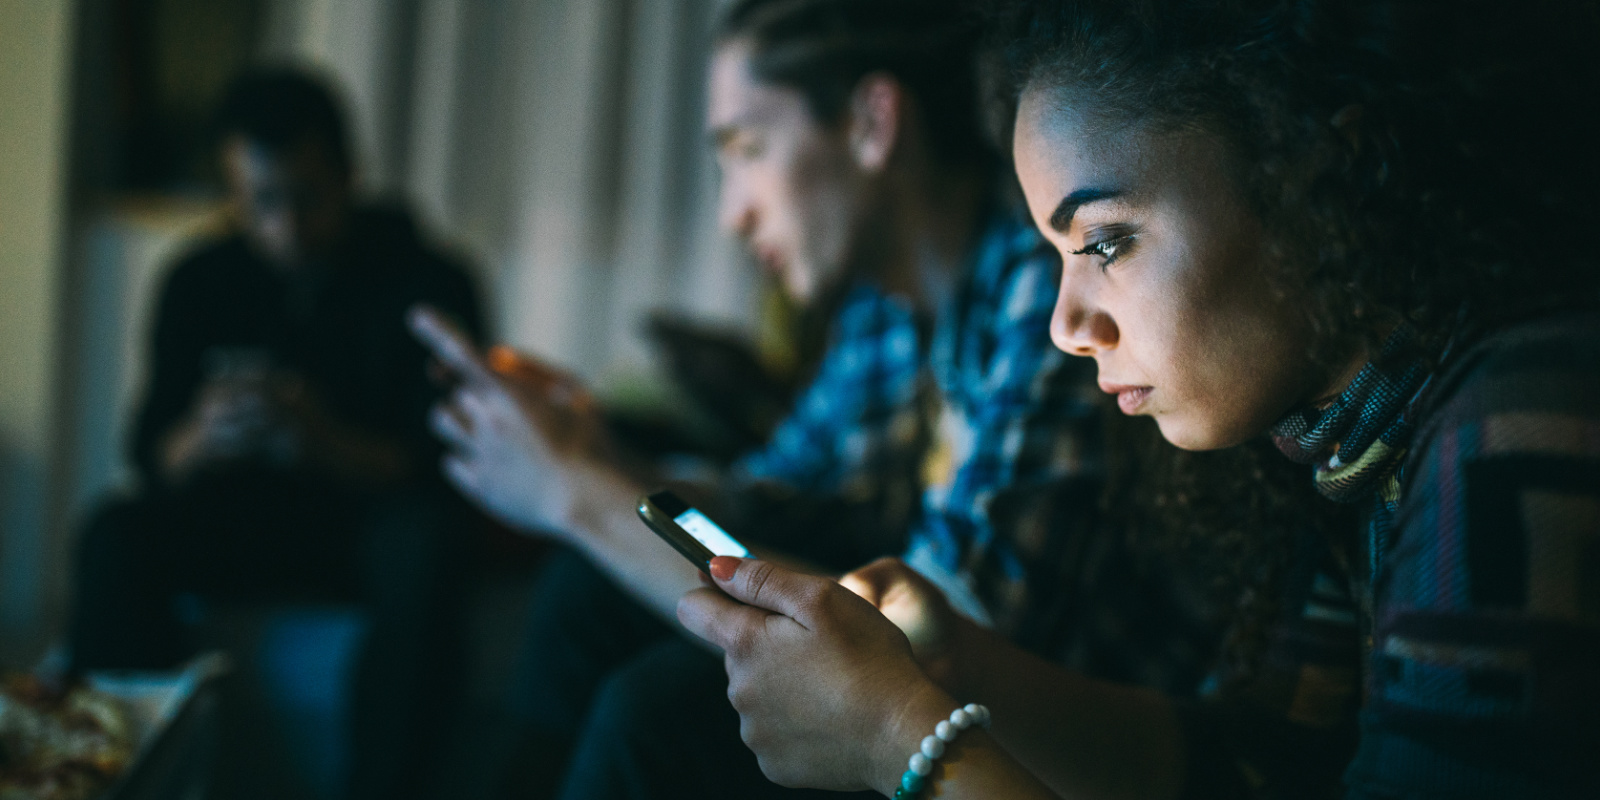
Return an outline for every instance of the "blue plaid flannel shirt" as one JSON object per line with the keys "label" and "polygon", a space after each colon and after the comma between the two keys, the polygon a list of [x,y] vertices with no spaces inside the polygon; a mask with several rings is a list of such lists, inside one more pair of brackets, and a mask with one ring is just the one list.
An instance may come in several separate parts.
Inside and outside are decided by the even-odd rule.
{"label": "blue plaid flannel shirt", "polygon": [[930,343],[922,348],[913,309],[871,287],[857,288],[845,301],[817,376],[766,448],[745,458],[738,467],[748,477],[787,483],[806,490],[848,493],[870,485],[905,447],[922,447],[929,462],[948,457],[948,469],[924,469],[921,512],[912,524],[907,560],[944,571],[962,585],[940,584],[955,595],[964,587],[983,608],[977,614],[1005,630],[1027,606],[1030,559],[1050,550],[1041,543],[1019,541],[1015,530],[997,530],[990,520],[991,504],[1001,491],[1050,486],[1071,476],[1098,475],[1102,468],[1094,361],[1066,356],[1053,346],[1047,332],[1059,281],[1059,260],[1026,218],[1001,213],[988,224],[955,291],[937,317]]}
{"label": "blue plaid flannel shirt", "polygon": [[744,457],[736,466],[736,473],[747,479],[781,483],[803,491],[850,496],[869,495],[888,477],[892,465],[907,447],[914,447],[916,400],[923,357],[915,312],[910,305],[867,284],[849,291],[834,320],[830,341],[812,383],[799,397],[790,415],[776,428],[766,447]]}

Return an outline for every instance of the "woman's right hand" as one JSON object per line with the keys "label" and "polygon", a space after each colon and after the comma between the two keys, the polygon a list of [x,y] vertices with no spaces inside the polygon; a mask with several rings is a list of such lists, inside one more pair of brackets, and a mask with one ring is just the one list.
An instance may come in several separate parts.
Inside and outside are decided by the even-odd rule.
{"label": "woman's right hand", "polygon": [[724,650],[729,680],[728,696],[740,714],[743,740],[756,754],[764,773],[778,784],[837,790],[874,789],[891,795],[908,757],[921,739],[955,703],[920,671],[906,636],[871,603],[833,580],[793,572],[763,561],[722,557],[712,561],[712,576],[719,591],[702,588],[682,597],[677,615],[687,629]]}

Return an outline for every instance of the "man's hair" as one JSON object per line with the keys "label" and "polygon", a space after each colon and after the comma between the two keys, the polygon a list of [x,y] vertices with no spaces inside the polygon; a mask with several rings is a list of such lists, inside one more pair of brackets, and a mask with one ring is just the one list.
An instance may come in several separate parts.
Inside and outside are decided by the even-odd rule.
{"label": "man's hair", "polygon": [[282,153],[309,141],[321,144],[336,168],[347,176],[354,170],[344,113],[332,90],[319,79],[305,72],[290,68],[266,68],[244,73],[231,83],[218,110],[214,124],[215,141],[220,145],[236,135],[275,153]]}
{"label": "man's hair", "polygon": [[720,42],[741,41],[750,44],[750,68],[758,81],[794,88],[802,93],[814,118],[828,126],[842,119],[857,83],[868,74],[879,72],[892,76],[914,97],[920,109],[920,122],[935,157],[944,163],[961,164],[990,160],[996,155],[981,118],[977,55],[982,39],[982,20],[967,3],[959,0],[739,0],[723,16],[716,35]]}

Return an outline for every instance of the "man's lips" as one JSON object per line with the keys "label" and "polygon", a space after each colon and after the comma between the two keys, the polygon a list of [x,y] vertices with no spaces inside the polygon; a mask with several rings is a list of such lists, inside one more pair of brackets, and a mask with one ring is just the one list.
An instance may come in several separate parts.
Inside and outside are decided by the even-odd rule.
{"label": "man's lips", "polygon": [[1099,385],[1102,391],[1116,396],[1119,408],[1125,414],[1134,414],[1145,401],[1154,389],[1149,386],[1125,385],[1101,381]]}
{"label": "man's lips", "polygon": [[764,268],[774,273],[780,272],[784,263],[779,250],[773,246],[757,245],[753,249],[757,259]]}

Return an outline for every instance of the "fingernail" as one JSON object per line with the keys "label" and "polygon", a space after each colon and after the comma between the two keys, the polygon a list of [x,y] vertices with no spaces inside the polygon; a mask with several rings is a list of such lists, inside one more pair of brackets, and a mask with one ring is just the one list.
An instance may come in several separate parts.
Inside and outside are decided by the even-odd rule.
{"label": "fingernail", "polygon": [[732,579],[741,561],[738,557],[719,556],[712,559],[709,564],[710,572],[715,579],[724,582]]}

